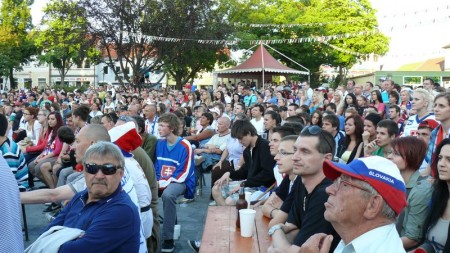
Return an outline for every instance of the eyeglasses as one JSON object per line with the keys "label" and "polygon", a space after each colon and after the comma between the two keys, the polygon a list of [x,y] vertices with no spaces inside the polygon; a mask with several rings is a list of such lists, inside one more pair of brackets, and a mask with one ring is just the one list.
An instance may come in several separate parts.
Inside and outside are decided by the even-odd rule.
{"label": "eyeglasses", "polygon": [[332,152],[334,148],[335,150],[335,145],[332,145],[328,139],[324,136],[323,131],[326,131],[321,128],[321,127],[315,125],[313,126],[308,126],[304,128],[301,132],[302,133],[306,133],[306,130],[309,134],[313,135],[317,135],[320,134],[327,143],[331,149],[331,153]]}
{"label": "eyeglasses", "polygon": [[45,114],[38,113],[37,116],[45,116]]}
{"label": "eyeglasses", "polygon": [[97,174],[100,169],[104,175],[111,175],[115,174],[117,170],[122,168],[122,167],[111,164],[105,164],[101,165],[90,163],[84,165],[86,172],[93,175]]}
{"label": "eyeglasses", "polygon": [[358,185],[346,180],[341,178],[342,177],[338,177],[333,183],[333,185],[335,188],[336,192],[338,192],[342,184],[344,184],[344,186],[351,186],[360,190],[367,192],[369,192],[369,190],[362,187]]}
{"label": "eyeglasses", "polygon": [[287,155],[292,155],[295,153],[291,152],[287,152],[282,150],[280,152],[279,150],[277,154],[281,156],[282,157],[289,156]]}

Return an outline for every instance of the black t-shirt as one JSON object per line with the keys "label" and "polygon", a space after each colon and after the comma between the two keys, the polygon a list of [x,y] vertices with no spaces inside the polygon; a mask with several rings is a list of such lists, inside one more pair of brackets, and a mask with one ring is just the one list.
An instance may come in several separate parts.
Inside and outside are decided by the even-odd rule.
{"label": "black t-shirt", "polygon": [[[297,177],[294,181],[291,191],[285,198],[281,207],[280,206],[280,210],[286,213],[289,213],[291,209],[292,205],[293,201],[294,203],[295,192],[298,192],[301,186],[303,186],[302,183],[301,178],[302,177],[298,176]],[[280,188],[283,183],[283,181],[280,185]],[[289,186],[290,185],[286,186],[289,187]],[[279,197],[278,193],[277,194]]]}
{"label": "black t-shirt", "polygon": [[325,220],[324,216],[325,208],[324,203],[328,200],[328,195],[325,191],[325,188],[332,184],[331,180],[325,178],[311,193],[308,193],[303,184],[299,184],[296,190],[293,204],[288,216],[287,222],[291,223],[297,226],[300,230],[294,240],[294,245],[301,246],[308,238],[317,233],[321,233],[330,234],[334,237],[330,253],[335,249],[340,240],[339,236],[329,222]]}

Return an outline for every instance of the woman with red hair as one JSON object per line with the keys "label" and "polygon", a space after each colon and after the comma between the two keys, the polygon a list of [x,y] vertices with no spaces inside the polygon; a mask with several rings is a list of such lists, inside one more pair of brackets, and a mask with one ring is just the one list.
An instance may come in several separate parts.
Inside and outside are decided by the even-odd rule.
{"label": "woman with red hair", "polygon": [[399,216],[397,223],[397,229],[401,237],[405,250],[413,249],[423,240],[423,224],[429,212],[428,206],[432,191],[430,182],[421,177],[419,170],[427,151],[427,146],[424,141],[415,137],[404,137],[395,139],[391,142],[392,152],[387,158],[393,161],[398,167],[406,185],[407,193],[407,206]]}

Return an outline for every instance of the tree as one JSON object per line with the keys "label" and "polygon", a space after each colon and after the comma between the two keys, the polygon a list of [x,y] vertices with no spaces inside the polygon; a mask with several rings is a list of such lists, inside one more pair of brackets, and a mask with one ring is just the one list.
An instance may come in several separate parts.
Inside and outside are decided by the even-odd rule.
{"label": "tree", "polygon": [[[219,14],[216,1],[208,0],[185,1],[179,0],[145,0],[131,1],[109,0],[81,0],[80,3],[85,9],[89,18],[89,32],[101,39],[102,47],[107,56],[105,62],[112,67],[117,61],[120,65],[120,72],[113,68],[114,73],[119,77],[119,82],[123,83],[122,76],[125,81],[138,85],[140,80],[146,71],[150,71],[162,68],[173,75],[176,80],[178,89],[188,80],[192,80],[199,71],[211,70],[218,59],[223,59],[223,45],[200,45],[192,41],[171,42],[156,40],[150,36],[194,39],[224,39],[229,32],[224,17]],[[132,71],[131,75],[126,74],[129,67]]]}
{"label": "tree", "polygon": [[42,54],[38,57],[41,62],[46,62],[58,69],[61,79],[61,84],[64,85],[65,77],[74,64],[80,63],[84,60],[95,62],[101,53],[95,48],[95,38],[87,33],[87,21],[84,9],[79,7],[75,1],[69,0],[52,0],[44,9],[44,16],[40,25],[46,29],[39,32],[36,43],[42,50]]}
{"label": "tree", "polygon": [[29,32],[32,27],[30,10],[29,7],[32,3],[32,2],[21,0],[3,0],[2,2],[0,14],[0,76],[8,76],[10,80],[10,88],[15,89],[17,84],[14,81],[13,70],[21,70],[22,65],[28,62],[32,56],[36,51],[31,34]]}
{"label": "tree", "polygon": [[[224,0],[224,6],[228,11],[229,21],[244,24],[275,24],[279,26],[240,26],[236,36],[242,40],[255,39],[273,40],[280,39],[290,39],[316,37],[374,30],[378,26],[375,13],[368,0],[305,0],[301,1],[281,0],[250,0],[246,1],[234,0]],[[342,72],[337,81],[343,80],[347,69],[357,62],[362,60],[370,53],[382,55],[388,51],[388,38],[380,33],[331,40],[326,42],[343,50],[339,51],[322,42],[311,42],[291,44],[285,43],[270,45],[274,48],[310,69],[313,82],[317,82],[319,78],[319,69],[322,64],[328,64],[339,68]],[[287,65],[294,68],[299,67],[282,57],[281,57]],[[239,43],[240,48],[249,48],[248,43]],[[351,54],[345,51],[358,52],[359,54]],[[292,26],[287,26],[282,24],[299,24]]]}

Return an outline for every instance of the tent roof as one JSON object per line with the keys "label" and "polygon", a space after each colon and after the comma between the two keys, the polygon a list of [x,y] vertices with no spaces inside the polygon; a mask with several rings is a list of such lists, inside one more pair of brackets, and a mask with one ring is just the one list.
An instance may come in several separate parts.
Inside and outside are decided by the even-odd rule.
{"label": "tent roof", "polygon": [[284,65],[279,62],[261,45],[260,45],[257,50],[253,53],[251,57],[244,62],[237,66],[226,70],[216,71],[216,73],[221,74],[245,73],[258,72],[262,72],[288,74],[301,74],[308,75],[308,72],[296,70],[288,67]]}

